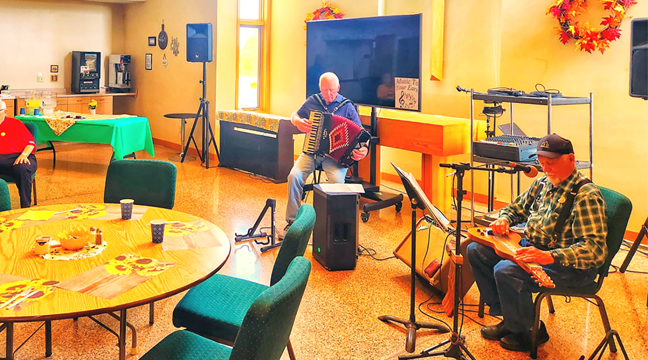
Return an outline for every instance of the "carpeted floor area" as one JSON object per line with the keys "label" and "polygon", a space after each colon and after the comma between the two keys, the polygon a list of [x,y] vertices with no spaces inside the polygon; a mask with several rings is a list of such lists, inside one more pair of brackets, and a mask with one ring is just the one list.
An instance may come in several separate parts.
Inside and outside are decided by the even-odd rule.
{"label": "carpeted floor area", "polygon": [[[385,324],[376,318],[388,314],[404,318],[409,317],[410,269],[401,261],[391,257],[394,250],[407,234],[410,227],[410,210],[407,204],[399,214],[392,208],[373,213],[367,223],[359,222],[360,245],[372,250],[380,261],[365,255],[360,257],[354,271],[329,272],[313,260],[310,246],[305,256],[313,261],[313,271],[290,338],[299,360],[377,359],[394,359],[404,354],[406,333],[403,327]],[[286,203],[286,184],[275,184],[244,173],[223,168],[203,169],[197,160],[183,164],[177,163],[178,175],[175,210],[199,216],[219,226],[233,239],[235,233],[243,233],[252,226],[268,198],[277,199],[277,218],[281,227]],[[42,152],[37,155],[39,164],[37,175],[38,205],[84,202],[102,202],[105,174],[111,154],[110,146],[61,143],[57,145],[57,165],[53,169],[51,152]],[[606,304],[612,327],[618,330],[631,359],[648,359],[648,310],[646,306],[648,283],[645,273],[627,272],[623,274],[614,272],[606,280],[600,295]],[[604,335],[598,310],[595,305],[579,299],[554,298],[556,314],[548,314],[544,307],[542,316],[552,339],[539,349],[539,359],[576,359],[593,351]],[[54,353],[49,359],[117,359],[116,337],[85,317],[77,320],[53,321]],[[465,297],[464,317],[459,319],[466,346],[476,359],[528,359],[528,353],[514,353],[503,350],[498,343],[482,339],[479,333],[480,323],[491,325],[500,320],[486,316],[483,320],[476,316],[479,291],[473,286]],[[128,318],[137,329],[139,354],[143,354],[165,336],[175,330],[171,322],[173,308],[183,294],[156,303],[156,323],[148,325],[148,306],[128,310]],[[231,257],[220,273],[268,283],[276,251],[262,253],[251,243],[233,245]],[[429,302],[419,308],[439,321],[416,310],[418,321],[437,323],[442,320],[452,325],[452,320],[441,313],[439,293],[419,277],[416,282],[416,303]],[[15,354],[17,359],[44,359],[44,337],[42,329]],[[419,352],[449,338],[448,334],[439,334],[432,330],[418,330],[416,348]],[[39,324],[16,325],[16,341],[19,345]],[[630,266],[630,270],[647,272],[648,267],[646,256],[637,253]],[[156,145],[156,160],[166,160],[178,151]],[[17,191],[12,184],[11,189],[13,207],[18,207]],[[627,252],[622,250],[613,262],[620,266]],[[105,315],[98,317],[106,323],[117,326],[117,321]],[[621,354],[611,355],[608,350],[602,359],[622,359]],[[0,348],[5,348],[5,336],[0,334]],[[420,232],[419,239],[427,239],[427,232]],[[150,158],[147,154],[140,152],[137,157]],[[398,183],[388,185],[402,190]],[[138,355],[128,355],[128,359],[137,359]],[[269,215],[262,225],[269,225]],[[282,359],[289,359],[286,351]]]}

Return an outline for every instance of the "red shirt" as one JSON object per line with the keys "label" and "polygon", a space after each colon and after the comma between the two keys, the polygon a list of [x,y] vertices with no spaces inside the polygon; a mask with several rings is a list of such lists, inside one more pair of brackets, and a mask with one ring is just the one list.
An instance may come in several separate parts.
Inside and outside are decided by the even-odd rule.
{"label": "red shirt", "polygon": [[31,154],[35,153],[35,143],[32,135],[23,123],[16,119],[7,116],[1,124],[0,122],[0,154],[4,154],[21,153],[27,145],[33,145],[34,147]]}

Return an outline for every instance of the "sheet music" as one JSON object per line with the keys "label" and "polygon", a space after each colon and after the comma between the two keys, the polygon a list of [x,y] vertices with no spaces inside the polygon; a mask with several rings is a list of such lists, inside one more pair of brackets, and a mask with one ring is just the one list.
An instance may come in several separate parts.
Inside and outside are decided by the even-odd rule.
{"label": "sheet music", "polygon": [[420,199],[422,201],[425,208],[433,218],[438,227],[439,227],[446,233],[452,230],[449,226],[451,222],[442,212],[431,203],[413,175],[411,173],[407,173],[392,163],[391,163],[400,177],[405,181],[413,188]]}

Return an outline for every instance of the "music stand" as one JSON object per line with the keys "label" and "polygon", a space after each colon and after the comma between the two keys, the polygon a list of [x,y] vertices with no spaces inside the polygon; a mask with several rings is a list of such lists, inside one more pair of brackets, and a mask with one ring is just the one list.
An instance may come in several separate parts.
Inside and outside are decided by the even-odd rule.
{"label": "music stand", "polygon": [[416,332],[419,328],[435,329],[443,333],[450,331],[447,326],[429,323],[417,322],[415,314],[416,305],[415,300],[415,285],[416,275],[415,271],[416,265],[416,209],[428,210],[435,222],[446,232],[449,221],[440,221],[446,217],[438,217],[439,210],[434,207],[418,184],[414,177],[410,174],[406,173],[392,163],[392,165],[401,178],[412,206],[411,251],[411,267],[410,314],[409,319],[404,319],[389,315],[383,315],[378,317],[380,321],[402,324],[407,330],[406,347],[406,351],[411,353],[415,350]]}

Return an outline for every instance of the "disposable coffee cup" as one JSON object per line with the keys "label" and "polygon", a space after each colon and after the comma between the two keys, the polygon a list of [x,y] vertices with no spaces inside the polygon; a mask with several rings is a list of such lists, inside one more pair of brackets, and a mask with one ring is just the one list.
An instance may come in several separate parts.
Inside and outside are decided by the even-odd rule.
{"label": "disposable coffee cup", "polygon": [[20,115],[25,115],[25,109],[26,108],[22,107],[20,109]]}
{"label": "disposable coffee cup", "polygon": [[39,109],[37,108],[35,109],[34,110],[34,116],[38,116],[39,114]]}
{"label": "disposable coffee cup", "polygon": [[123,220],[127,220],[131,219],[133,210],[134,199],[122,199],[121,201],[120,199],[121,211],[121,216]]}
{"label": "disposable coffee cup", "polygon": [[151,220],[150,222],[152,237],[152,242],[157,244],[158,243],[162,243],[164,238],[164,233],[166,220]]}
{"label": "disposable coffee cup", "polygon": [[34,250],[36,255],[44,255],[49,253],[50,251],[50,243],[51,237],[49,236],[40,236],[36,239],[35,243],[35,247]]}

